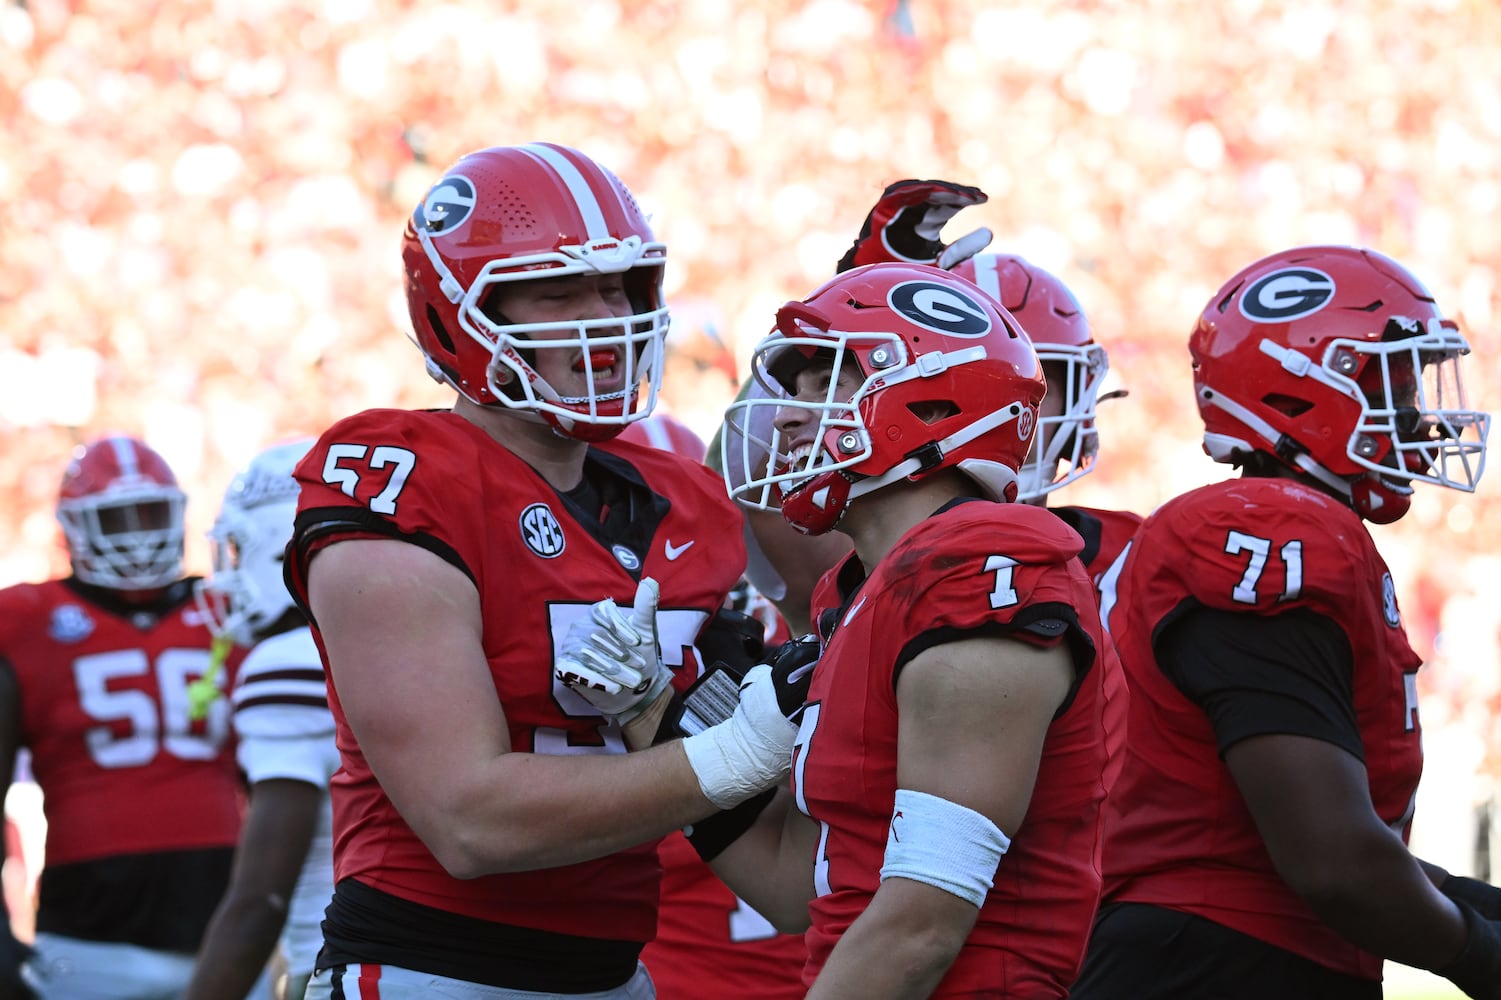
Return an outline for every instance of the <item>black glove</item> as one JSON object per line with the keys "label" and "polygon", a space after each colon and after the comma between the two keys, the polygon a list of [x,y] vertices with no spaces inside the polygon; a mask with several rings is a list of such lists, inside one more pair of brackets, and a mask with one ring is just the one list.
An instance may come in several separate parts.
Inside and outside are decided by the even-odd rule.
{"label": "black glove", "polygon": [[[659,730],[658,743],[681,736],[693,735],[729,718],[739,702],[739,688],[745,674],[754,663],[733,663],[717,661],[710,664],[704,675],[668,708],[664,725]],[[818,636],[808,635],[784,643],[757,661],[771,666],[779,708],[790,721],[799,722],[811,680],[812,668],[821,654]]]}
{"label": "black glove", "polygon": [[1469,997],[1479,1000],[1501,1000],[1501,922],[1488,920],[1467,903],[1455,900],[1464,918],[1468,934],[1466,944],[1459,956],[1442,968],[1433,970],[1437,974],[1448,979]]}
{"label": "black glove", "polygon": [[1479,880],[1450,874],[1439,888],[1441,892],[1452,900],[1465,903],[1472,907],[1482,916],[1491,921],[1501,921],[1501,888]]}
{"label": "black glove", "polygon": [[702,629],[694,644],[705,664],[723,663],[738,668],[740,677],[752,666],[762,661],[766,654],[764,639],[765,627],[760,621],[750,614],[728,608],[721,608]]}
{"label": "black glove", "polygon": [[979,252],[989,244],[992,234],[988,228],[977,229],[947,245],[941,241],[941,232],[945,224],[962,208],[986,202],[989,197],[978,188],[940,180],[907,179],[890,184],[867,216],[859,235],[836,267],[836,274],[867,264],[886,262],[922,263],[948,269]]}
{"label": "black glove", "polygon": [[817,635],[809,634],[788,641],[779,646],[766,661],[770,665],[779,707],[787,718],[794,723],[799,723],[806,704],[814,668],[821,655],[821,644]]}
{"label": "black glove", "polygon": [[0,921],[4,926],[0,933],[0,1000],[34,1000],[35,994],[25,982],[21,974],[21,966],[36,954],[33,949],[15,938],[3,910],[0,906]]}

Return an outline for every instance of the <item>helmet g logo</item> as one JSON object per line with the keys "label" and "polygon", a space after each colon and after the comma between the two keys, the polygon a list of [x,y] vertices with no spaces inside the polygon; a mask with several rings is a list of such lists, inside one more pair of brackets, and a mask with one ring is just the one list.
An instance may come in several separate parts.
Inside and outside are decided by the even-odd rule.
{"label": "helmet g logo", "polygon": [[1312,268],[1288,268],[1278,270],[1259,279],[1250,286],[1241,297],[1238,307],[1243,316],[1255,323],[1272,323],[1285,322],[1305,317],[1323,308],[1332,299],[1336,284],[1328,274]]}
{"label": "helmet g logo", "polygon": [[888,294],[888,304],[895,311],[911,322],[921,327],[952,336],[971,338],[984,337],[992,328],[993,324],[985,309],[978,303],[948,284],[926,281],[909,281],[894,286]]}
{"label": "helmet g logo", "polygon": [[475,208],[476,200],[474,185],[465,176],[454,174],[442,178],[430,191],[415,213],[414,221],[417,228],[434,235],[450,232],[466,221]]}

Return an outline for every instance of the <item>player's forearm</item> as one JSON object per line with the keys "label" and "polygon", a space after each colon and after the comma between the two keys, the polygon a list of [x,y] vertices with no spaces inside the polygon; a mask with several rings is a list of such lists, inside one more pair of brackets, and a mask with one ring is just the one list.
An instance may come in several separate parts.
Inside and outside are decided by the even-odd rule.
{"label": "player's forearm", "polygon": [[210,923],[197,958],[192,979],[181,1000],[219,1000],[247,995],[269,959],[286,919],[286,905],[278,907],[272,898],[234,895],[232,890],[219,907]]}
{"label": "player's forearm", "polygon": [[837,944],[808,995],[809,1000],[859,996],[871,1000],[928,997],[937,986],[958,955],[974,923],[976,908],[936,889],[903,880],[887,880]]}
{"label": "player's forearm", "polygon": [[1344,842],[1327,864],[1322,876],[1303,875],[1294,889],[1316,914],[1344,937],[1365,950],[1413,967],[1433,969],[1444,965],[1460,951],[1467,939],[1464,923],[1456,908],[1436,889],[1426,869],[1421,867],[1396,837],[1371,836],[1355,843]]}
{"label": "player's forearm", "polygon": [[814,838],[802,836],[800,826],[813,824],[794,809],[790,792],[784,788],[758,818],[754,825],[713,858],[709,865],[721,880],[783,933],[802,933],[810,923],[808,904],[815,897],[812,864]]}
{"label": "player's forearm", "polygon": [[661,836],[714,812],[679,744],[675,742],[629,754],[554,755],[508,752],[473,768],[470,778],[452,783],[447,797],[428,797],[409,810],[398,807],[446,870],[456,878],[472,878],[494,873],[557,867],[602,857]]}

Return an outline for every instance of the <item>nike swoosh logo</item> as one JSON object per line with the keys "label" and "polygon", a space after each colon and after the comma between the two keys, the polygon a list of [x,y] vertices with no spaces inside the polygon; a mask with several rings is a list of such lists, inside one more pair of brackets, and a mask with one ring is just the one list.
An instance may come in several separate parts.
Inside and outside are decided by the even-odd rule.
{"label": "nike swoosh logo", "polygon": [[666,557],[669,561],[674,561],[695,544],[695,540],[690,539],[689,541],[679,546],[674,546],[668,538],[664,544],[664,550]]}
{"label": "nike swoosh logo", "polygon": [[847,627],[850,622],[863,607],[867,600],[867,596],[862,596],[858,602],[848,611],[843,620],[842,625]]}

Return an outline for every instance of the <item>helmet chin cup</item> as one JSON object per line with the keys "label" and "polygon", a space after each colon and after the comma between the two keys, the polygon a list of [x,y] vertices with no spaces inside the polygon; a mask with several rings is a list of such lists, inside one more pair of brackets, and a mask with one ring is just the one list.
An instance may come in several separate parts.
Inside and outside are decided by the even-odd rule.
{"label": "helmet chin cup", "polygon": [[836,471],[821,473],[783,493],[780,510],[785,520],[801,533],[814,536],[825,534],[834,528],[847,508],[852,484],[849,478]]}
{"label": "helmet chin cup", "polygon": [[1354,510],[1365,520],[1374,524],[1390,524],[1402,518],[1411,509],[1412,487],[1396,487],[1384,481],[1376,474],[1356,478],[1350,485],[1350,503]]}
{"label": "helmet chin cup", "polygon": [[544,420],[560,435],[567,438],[588,443],[597,443],[615,439],[628,425],[623,423],[609,424],[597,424],[579,420],[566,420],[552,413],[543,413]]}

